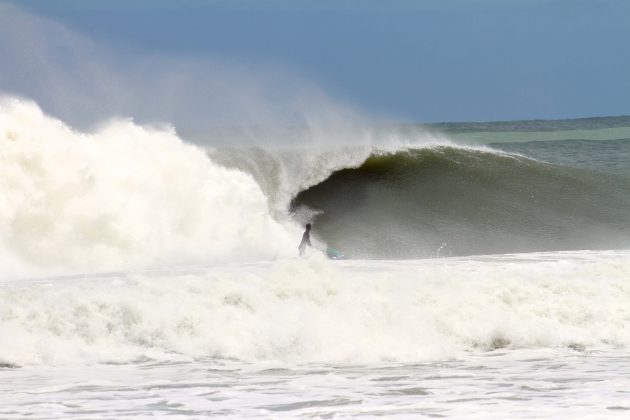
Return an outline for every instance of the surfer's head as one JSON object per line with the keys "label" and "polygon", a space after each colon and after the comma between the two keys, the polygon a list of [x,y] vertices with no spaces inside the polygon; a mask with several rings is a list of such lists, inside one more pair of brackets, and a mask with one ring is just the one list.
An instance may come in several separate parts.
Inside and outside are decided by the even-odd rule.
{"label": "surfer's head", "polygon": [[307,231],[310,231],[311,229],[311,225],[309,222],[305,227]]}

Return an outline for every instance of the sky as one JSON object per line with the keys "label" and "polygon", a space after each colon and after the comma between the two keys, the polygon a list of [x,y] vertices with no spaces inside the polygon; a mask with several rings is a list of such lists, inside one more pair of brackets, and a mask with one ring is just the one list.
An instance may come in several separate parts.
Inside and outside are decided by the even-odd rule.
{"label": "sky", "polygon": [[366,115],[405,122],[480,121],[524,119],[551,119],[630,114],[630,1],[624,0],[392,0],[388,1],[366,0],[270,0],[266,1],[138,0],[83,1],[79,0],[15,0],[10,2],[28,12],[54,21],[123,56],[167,57],[171,60],[197,58],[220,58],[249,68],[282,69],[279,74],[291,74],[308,81],[339,102],[350,104]]}

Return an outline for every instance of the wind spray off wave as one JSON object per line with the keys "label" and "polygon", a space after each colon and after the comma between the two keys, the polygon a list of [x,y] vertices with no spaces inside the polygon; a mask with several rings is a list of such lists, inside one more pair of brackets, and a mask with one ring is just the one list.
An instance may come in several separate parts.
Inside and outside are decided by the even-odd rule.
{"label": "wind spray off wave", "polygon": [[203,150],[183,142],[171,128],[154,128],[138,126],[131,121],[113,121],[93,133],[76,132],[62,122],[45,115],[34,103],[6,97],[0,101],[0,197],[0,253],[4,276],[43,270],[48,274],[53,271],[109,269],[142,265],[198,261],[239,261],[276,257],[294,252],[292,228],[280,224],[271,217],[266,197],[250,175],[214,164]]}

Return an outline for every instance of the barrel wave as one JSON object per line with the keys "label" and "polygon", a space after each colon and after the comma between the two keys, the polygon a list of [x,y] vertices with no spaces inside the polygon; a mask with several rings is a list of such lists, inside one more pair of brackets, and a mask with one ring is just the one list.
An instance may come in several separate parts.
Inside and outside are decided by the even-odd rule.
{"label": "barrel wave", "polygon": [[90,132],[78,132],[65,123],[44,114],[35,103],[7,96],[0,103],[0,124],[2,172],[0,187],[3,203],[0,214],[0,258],[6,278],[42,272],[48,274],[191,263],[269,260],[293,256],[300,233],[296,223],[314,222],[314,237],[324,246],[337,248],[352,258],[415,258],[538,251],[592,249],[627,249],[630,243],[630,173],[550,163],[490,148],[460,146],[445,139],[422,135],[405,142],[381,137],[379,147],[373,143],[332,146],[299,145],[290,151],[264,147],[245,149],[207,149],[184,142],[171,127],[145,127],[128,120],[113,120]]}
{"label": "barrel wave", "polygon": [[315,217],[316,234],[325,242],[358,258],[408,258],[557,250],[626,248],[629,244],[630,230],[630,180],[624,175],[547,163],[516,154],[503,153],[489,148],[470,148],[448,144],[388,152],[375,151],[361,164],[335,171],[324,181],[302,191],[293,199],[292,208],[297,215],[310,208]]}

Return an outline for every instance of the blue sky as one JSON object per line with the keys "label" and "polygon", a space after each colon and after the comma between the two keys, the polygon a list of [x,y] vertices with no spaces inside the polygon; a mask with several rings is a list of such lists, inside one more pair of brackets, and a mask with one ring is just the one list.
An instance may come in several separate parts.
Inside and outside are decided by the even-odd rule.
{"label": "blue sky", "polygon": [[418,122],[558,118],[630,114],[630,0],[529,0],[349,1],[270,0],[266,1],[139,0],[135,1],[23,0],[12,2],[34,13],[51,18],[123,54],[152,54],[172,56],[222,57],[248,63],[273,63],[312,81],[334,97],[355,105],[369,114],[382,115],[401,120]]}

